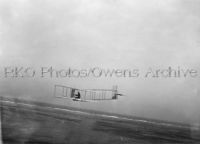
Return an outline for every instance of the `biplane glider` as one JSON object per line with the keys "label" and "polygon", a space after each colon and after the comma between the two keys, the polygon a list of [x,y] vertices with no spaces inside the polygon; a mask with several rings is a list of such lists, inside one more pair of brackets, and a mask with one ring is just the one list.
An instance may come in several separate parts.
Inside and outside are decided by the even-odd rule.
{"label": "biplane glider", "polygon": [[118,93],[117,86],[113,86],[113,89],[79,89],[66,86],[60,85],[55,85],[54,88],[54,96],[58,98],[63,98],[72,99],[73,101],[88,102],[106,101],[107,100],[117,100],[119,96],[123,96],[123,94]]}

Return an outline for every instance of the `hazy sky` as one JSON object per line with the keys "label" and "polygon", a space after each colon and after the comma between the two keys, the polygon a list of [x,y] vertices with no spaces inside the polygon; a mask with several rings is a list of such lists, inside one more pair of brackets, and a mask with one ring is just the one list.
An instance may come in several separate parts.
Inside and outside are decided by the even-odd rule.
{"label": "hazy sky", "polygon": [[[138,68],[142,71],[150,67],[165,68],[169,66],[176,68],[178,66],[186,68],[194,68],[200,70],[200,10],[200,0],[133,0],[58,0],[57,1],[51,0],[0,0],[0,64],[1,68],[5,66],[33,66],[38,68],[42,66],[51,66],[63,68],[73,67],[78,68],[100,67],[105,68]],[[43,101],[52,102],[73,106],[128,114],[158,119],[196,123],[200,123],[200,90],[199,86],[200,78],[155,79],[131,78],[86,78],[42,79],[6,79],[0,78],[0,94],[26,98]],[[122,98],[117,102],[110,102],[90,104],[74,104],[70,102],[55,99],[52,95],[53,87],[55,83],[63,84],[80,88],[111,88],[114,83],[118,85],[121,92],[126,94],[126,98]]]}

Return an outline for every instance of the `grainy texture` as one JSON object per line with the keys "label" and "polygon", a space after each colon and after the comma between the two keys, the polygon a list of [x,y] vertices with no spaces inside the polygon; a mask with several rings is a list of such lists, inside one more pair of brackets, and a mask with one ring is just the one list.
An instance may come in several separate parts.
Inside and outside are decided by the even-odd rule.
{"label": "grainy texture", "polygon": [[3,141],[4,144],[124,144],[143,144],[147,143],[158,144],[182,143],[189,144],[196,144],[200,143],[199,136],[200,132],[196,130],[192,131],[188,125],[163,122],[155,121],[144,119],[137,120],[137,119],[127,119],[127,121],[124,117],[114,116],[105,116],[105,114],[95,112],[94,113],[87,111],[77,111],[77,109],[70,109],[62,110],[65,108],[61,108],[47,104],[43,105],[35,103],[34,104],[17,101],[7,100],[1,102],[2,127]]}

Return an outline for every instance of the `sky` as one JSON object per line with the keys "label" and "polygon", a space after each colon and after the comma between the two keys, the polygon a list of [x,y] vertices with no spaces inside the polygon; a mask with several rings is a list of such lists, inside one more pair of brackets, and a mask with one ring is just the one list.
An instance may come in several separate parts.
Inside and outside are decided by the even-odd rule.
{"label": "sky", "polygon": [[[57,1],[51,0],[35,1],[27,0],[0,0],[0,65],[1,69],[8,66],[18,66],[39,68],[43,66],[48,67],[52,66],[59,69],[71,67],[76,69],[99,67],[106,69],[115,69],[119,68],[130,69],[136,68],[143,72],[150,67],[155,68],[179,67],[200,70],[200,48],[200,1],[196,0],[167,0],[163,1],[157,0],[94,0],[61,0]],[[199,78],[110,78],[96,78],[92,77],[86,78],[4,78],[0,77],[0,94],[34,100],[78,107],[118,113],[164,120],[191,123],[200,123],[200,97]],[[89,103],[75,103],[57,99],[53,97],[53,88],[54,84],[60,84],[80,88],[110,88],[114,85],[118,85],[119,91],[127,96],[113,102]]]}

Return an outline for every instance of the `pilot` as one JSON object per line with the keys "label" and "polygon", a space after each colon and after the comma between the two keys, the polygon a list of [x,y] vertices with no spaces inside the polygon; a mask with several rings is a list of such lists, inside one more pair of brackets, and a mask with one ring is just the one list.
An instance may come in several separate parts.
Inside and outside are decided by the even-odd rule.
{"label": "pilot", "polygon": [[76,99],[80,99],[81,97],[80,92],[78,92],[75,96]]}

